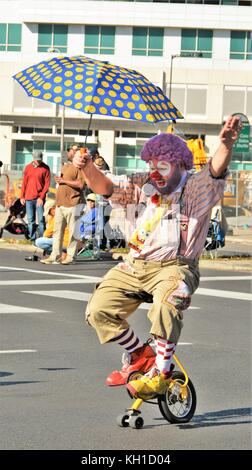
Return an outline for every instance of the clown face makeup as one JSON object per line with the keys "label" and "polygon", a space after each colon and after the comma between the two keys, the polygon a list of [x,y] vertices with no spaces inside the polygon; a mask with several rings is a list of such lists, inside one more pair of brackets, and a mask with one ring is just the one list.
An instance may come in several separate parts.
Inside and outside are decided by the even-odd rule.
{"label": "clown face makeup", "polygon": [[150,174],[150,178],[151,182],[158,192],[162,194],[169,194],[175,190],[179,183],[181,179],[184,170],[181,167],[181,165],[165,161],[161,161],[156,159],[149,160]]}

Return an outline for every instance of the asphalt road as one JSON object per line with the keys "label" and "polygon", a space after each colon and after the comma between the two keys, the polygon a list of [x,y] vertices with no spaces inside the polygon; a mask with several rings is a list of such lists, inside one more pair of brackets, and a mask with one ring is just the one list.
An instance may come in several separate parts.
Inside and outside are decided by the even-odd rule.
{"label": "asphalt road", "polygon": [[[1,305],[0,312],[1,405],[0,410],[1,430],[0,449],[66,450],[153,449],[159,450],[200,449],[251,449],[251,364],[250,360],[251,342],[251,277],[248,273],[223,271],[203,270],[199,293],[194,295],[192,308],[185,313],[185,322],[177,353],[195,385],[198,401],[195,416],[188,424],[172,425],[163,419],[157,406],[146,404],[141,408],[145,423],[144,429],[119,428],[116,424],[116,416],[124,411],[131,401],[123,387],[109,388],[104,385],[104,381],[109,372],[120,366],[121,350],[115,345],[100,346],[95,332],[83,322],[83,313],[87,298],[98,278],[112,266],[112,262],[83,262],[68,266],[45,266],[38,262],[25,262],[23,252],[0,250]],[[140,309],[132,316],[131,324],[143,339],[148,337],[149,326],[145,309]]]}

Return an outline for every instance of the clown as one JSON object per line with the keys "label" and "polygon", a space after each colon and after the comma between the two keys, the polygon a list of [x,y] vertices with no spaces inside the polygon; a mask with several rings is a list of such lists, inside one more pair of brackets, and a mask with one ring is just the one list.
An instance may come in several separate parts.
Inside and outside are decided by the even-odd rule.
{"label": "clown", "polygon": [[153,185],[160,194],[168,194],[173,192],[181,181],[182,174],[185,174],[185,170],[190,170],[193,166],[193,155],[183,140],[173,134],[162,133],[154,137],[147,142],[144,147],[141,154],[142,159],[149,163],[150,171],[150,178]]}
{"label": "clown", "polygon": [[[214,156],[200,172],[191,174],[189,170],[193,167],[193,157],[185,142],[175,135],[163,133],[152,138],[143,147],[141,158],[149,164],[150,171],[148,181],[126,177],[120,193],[122,201],[139,204],[144,208],[135,230],[129,242],[130,252],[126,259],[108,272],[89,300],[86,313],[86,320],[96,331],[101,343],[115,342],[123,348],[126,353],[122,369],[114,371],[107,377],[106,384],[112,386],[126,384],[130,373],[134,371],[141,371],[143,375],[137,380],[129,381],[127,388],[133,395],[141,398],[163,393],[166,386],[166,380],[170,375],[171,361],[181,332],[184,310],[189,307],[191,296],[199,285],[199,277],[198,260],[204,246],[212,207],[222,198],[223,194],[228,165],[231,158],[233,144],[238,137],[241,126],[238,117],[229,117],[219,134],[220,144]],[[148,342],[144,344],[128,323],[128,317],[141,305],[143,291],[153,295],[153,303],[148,314],[151,325],[150,333],[154,337],[155,353]],[[76,161],[83,170],[88,185],[96,193],[110,196],[117,183],[110,180],[95,168],[87,154],[85,159]],[[118,203],[118,191],[115,191]]]}

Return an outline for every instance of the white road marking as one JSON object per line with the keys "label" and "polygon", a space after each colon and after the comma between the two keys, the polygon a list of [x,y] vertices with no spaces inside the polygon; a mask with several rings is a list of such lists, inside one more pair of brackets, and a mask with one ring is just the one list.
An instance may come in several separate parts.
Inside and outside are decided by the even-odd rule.
{"label": "white road marking", "polygon": [[206,277],[202,277],[200,278],[200,282],[213,281],[224,281],[229,280],[227,281],[242,280],[252,280],[252,276],[250,275],[246,275],[248,276],[222,276]]}
{"label": "white road marking", "polygon": [[[40,270],[36,270],[25,268],[20,268],[4,266],[0,266],[0,269],[6,269],[14,271],[22,271],[46,275],[52,276],[56,276],[68,278],[73,278],[77,281],[82,279],[86,279],[86,282],[90,281],[90,283],[94,283],[102,280],[102,277],[94,276],[90,276],[77,274],[75,275],[62,272],[48,271]],[[214,281],[222,281],[226,280],[230,281],[235,280],[252,280],[252,275],[242,275],[240,276],[221,276],[205,277],[201,277],[200,280],[201,282]],[[12,281],[2,281],[5,282],[14,282]],[[7,283],[2,285],[8,285]],[[25,280],[22,281],[25,283]],[[29,281],[26,282],[29,283]]]}
{"label": "white road marking", "polygon": [[11,354],[22,353],[26,353],[37,352],[37,350],[29,349],[24,349],[22,350],[0,350],[0,354]]}
{"label": "white road marking", "polygon": [[48,291],[41,290],[37,291],[22,291],[23,293],[30,294],[40,295],[44,296],[55,297],[61,299],[77,300],[82,301],[88,301],[91,295],[91,293],[80,292],[76,291],[64,290],[58,290]]}
{"label": "white road marking", "polygon": [[[90,276],[81,277],[79,276],[73,279],[22,279],[6,281],[1,281],[0,287],[13,286],[23,286],[31,284],[32,285],[41,285],[46,284],[44,285],[52,284],[50,285],[67,284],[94,284],[102,280],[102,277],[88,277]],[[217,281],[228,281],[226,280],[235,281],[248,281],[252,279],[252,276],[234,276],[230,277],[226,276],[222,276],[218,277],[204,277],[200,279],[200,282]]]}
{"label": "white road marking", "polygon": [[98,282],[95,280],[99,280],[103,278],[100,277],[97,277],[93,276],[68,274],[63,272],[47,271],[40,270],[36,270],[24,268],[20,268],[4,266],[0,266],[0,269],[5,269],[15,271],[22,271],[34,273],[50,275],[51,276],[57,276],[74,278],[83,279],[90,279],[91,282]]}
{"label": "white road marking", "polygon": [[[61,298],[84,301],[88,301],[90,297],[91,293],[88,293],[76,291],[63,290],[43,291],[23,291],[21,292],[26,293],[38,295],[42,295]],[[226,291],[222,290],[200,288],[194,293],[199,295],[212,296],[230,299],[245,300],[252,300],[252,294],[237,292]],[[150,304],[144,302],[141,306],[142,309],[150,309]],[[192,309],[197,309],[200,307],[189,307]]]}
{"label": "white road marking", "polygon": [[[18,350],[18,349],[16,350],[0,350],[0,354],[15,354],[26,353],[30,353],[37,352],[37,350],[33,349],[22,349]],[[190,346],[194,344],[192,343],[184,342],[180,342],[179,341],[178,346]]]}
{"label": "white road marking", "polygon": [[17,306],[6,304],[0,303],[0,314],[21,313],[51,313],[50,311],[46,310],[39,309],[35,308],[29,308],[25,307]]}
{"label": "white road marking", "polygon": [[[52,271],[46,271],[21,268],[17,268],[2,266],[0,266],[0,269],[7,269],[17,271],[22,271],[43,274],[47,274],[53,276],[69,277],[74,279],[62,279],[62,281],[58,279],[51,279],[51,284],[77,284],[82,283],[84,284],[88,283],[92,284],[100,281],[102,277],[69,274],[65,273],[60,273]],[[251,301],[252,299],[252,294],[237,292],[232,292],[228,290],[223,290],[199,288],[194,294],[200,295],[211,296],[231,299]],[[26,292],[38,294],[77,300],[88,300],[90,295],[86,293],[74,293],[70,291],[43,291],[45,294],[40,291],[23,291]],[[209,281],[222,281],[226,280],[230,281],[245,280],[251,280],[252,276],[214,276],[212,277],[202,277],[200,280],[204,282]],[[1,286],[16,285],[27,285],[31,284],[34,285],[47,284],[49,280],[40,280],[24,280],[2,281]],[[141,309],[149,309],[149,304],[142,304]],[[191,307],[193,310],[199,307]],[[57,292],[57,294],[53,295],[53,292]],[[68,297],[63,297],[64,293]]]}
{"label": "white road marking", "polygon": [[[60,299],[63,298],[71,300],[88,301],[91,295],[91,293],[82,292],[78,291],[62,290],[55,290],[45,291],[42,290],[38,291],[21,291],[24,293],[47,296],[56,297]],[[149,310],[151,304],[147,303],[142,303],[139,309],[142,309]],[[199,309],[199,307],[188,307],[191,309]]]}
{"label": "white road marking", "polygon": [[[90,278],[89,276],[77,277],[73,279],[36,279],[34,280],[30,279],[24,280],[26,279],[16,280],[1,280],[1,284],[0,287],[10,286],[27,285],[46,285],[51,284],[49,285],[72,284],[94,284],[103,279],[100,277],[94,277]],[[216,281],[220,281],[229,280],[233,281],[242,280],[252,280],[252,276],[235,276],[233,277],[217,277],[209,278],[211,277],[200,278],[200,282]]]}
{"label": "white road marking", "polygon": [[219,297],[229,299],[241,300],[252,301],[252,294],[240,292],[234,292],[225,290],[209,289],[202,288],[198,288],[195,294],[208,296]]}
{"label": "white road marking", "polygon": [[90,279],[85,279],[82,278],[78,279],[56,279],[50,280],[52,279],[31,280],[33,279],[27,280],[23,280],[1,281],[1,287],[7,286],[28,285],[49,285],[70,284],[92,284],[97,282],[95,281],[90,281]]}

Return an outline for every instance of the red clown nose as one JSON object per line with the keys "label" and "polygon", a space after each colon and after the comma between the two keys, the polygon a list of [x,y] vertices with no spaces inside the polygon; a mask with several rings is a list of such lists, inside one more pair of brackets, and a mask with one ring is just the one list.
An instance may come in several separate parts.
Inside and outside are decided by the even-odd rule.
{"label": "red clown nose", "polygon": [[160,178],[162,178],[161,174],[157,171],[159,170],[157,170],[153,171],[151,174],[150,172],[150,177],[155,180],[160,180]]}

